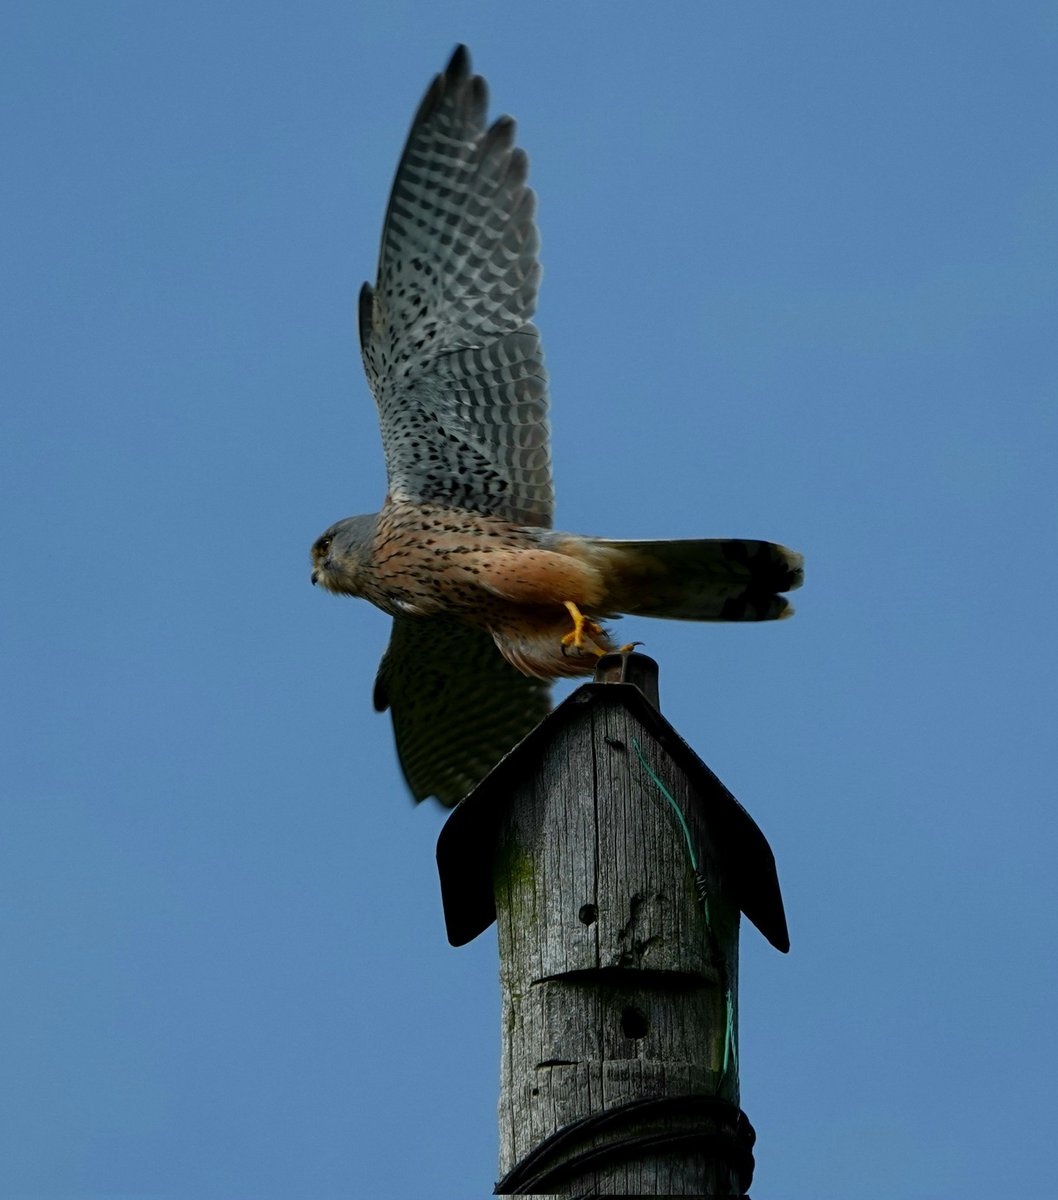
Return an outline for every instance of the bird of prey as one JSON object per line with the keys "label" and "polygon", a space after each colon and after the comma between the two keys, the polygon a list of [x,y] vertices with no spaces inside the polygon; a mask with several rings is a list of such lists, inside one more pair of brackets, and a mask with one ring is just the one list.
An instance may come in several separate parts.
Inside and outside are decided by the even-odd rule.
{"label": "bird of prey", "polygon": [[741,621],[780,618],[792,611],[782,593],[801,584],[801,556],[773,543],[747,540],[617,541],[553,531],[547,385],[538,332],[532,322],[540,272],[534,194],[526,185],[527,157],[514,143],[515,123],[506,115],[486,125],[486,82],[471,72],[468,51],[461,45],[427,91],[412,123],[385,214],[376,284],[360,291],[359,324],[363,362],[379,415],[389,485],[381,512],[339,520],[312,545],[313,582],[335,593],[364,597],[393,617],[392,634],[373,689],[376,710],[390,709],[402,769],[416,801],[431,796],[454,805],[548,712],[550,679],[592,673],[597,656],[614,648],[601,622],[624,613],[699,621]]}

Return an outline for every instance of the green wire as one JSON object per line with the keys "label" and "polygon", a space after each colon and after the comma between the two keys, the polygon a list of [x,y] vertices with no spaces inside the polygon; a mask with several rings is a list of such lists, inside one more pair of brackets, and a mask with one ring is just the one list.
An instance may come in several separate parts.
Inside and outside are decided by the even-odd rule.
{"label": "green wire", "polygon": [[686,820],[677,802],[648,763],[637,740],[633,737],[632,744],[641,764],[673,809],[681,826],[686,842],[692,870],[697,873],[698,869],[698,863],[691,836]]}
{"label": "green wire", "polygon": [[737,1070],[737,1050],[734,1039],[732,994],[730,988],[725,991],[726,1013],[726,1023],[723,1065],[720,1079],[723,1080],[727,1073],[729,1062],[729,1057],[734,1058]]}
{"label": "green wire", "polygon": [[[637,740],[633,737],[632,745],[642,766],[671,806],[676,815],[684,835],[692,870],[698,875],[698,862],[688,825],[679,805],[647,761]],[[730,1061],[734,1060],[737,1070],[737,1050],[734,1038],[734,1010],[731,989],[727,988],[725,992],[726,1020],[722,1070],[720,1076],[720,1082],[726,1077]],[[707,928],[710,927],[708,898],[702,894],[701,899]]]}

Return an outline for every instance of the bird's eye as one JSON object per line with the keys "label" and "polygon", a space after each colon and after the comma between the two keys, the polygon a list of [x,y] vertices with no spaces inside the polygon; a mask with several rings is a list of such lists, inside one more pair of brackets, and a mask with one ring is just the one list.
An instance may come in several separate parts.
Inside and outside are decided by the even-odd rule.
{"label": "bird's eye", "polygon": [[314,553],[317,558],[321,558],[326,555],[331,546],[333,541],[333,537],[328,535],[320,538],[317,542],[314,548]]}

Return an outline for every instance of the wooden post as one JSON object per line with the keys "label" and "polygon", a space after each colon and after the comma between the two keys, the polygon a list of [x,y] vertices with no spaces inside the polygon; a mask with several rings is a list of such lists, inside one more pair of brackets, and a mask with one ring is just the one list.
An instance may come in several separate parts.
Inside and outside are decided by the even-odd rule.
{"label": "wooden post", "polygon": [[781,951],[789,946],[772,853],[750,817],[657,712],[657,664],[640,654],[602,658],[595,682],[579,689],[526,738],[456,810],[440,836],[438,856],[450,940],[460,945],[498,918],[503,1038],[499,1111],[502,1177],[496,1194],[688,1196],[744,1196],[752,1178],[754,1133],[739,1106],[737,1038],[737,965],[739,914],[744,911]]}

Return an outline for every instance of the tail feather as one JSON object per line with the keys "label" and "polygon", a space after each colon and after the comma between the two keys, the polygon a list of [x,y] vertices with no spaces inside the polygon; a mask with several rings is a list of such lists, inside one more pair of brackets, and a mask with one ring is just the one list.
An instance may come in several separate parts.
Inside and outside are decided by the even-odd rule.
{"label": "tail feather", "polygon": [[593,557],[602,568],[605,580],[604,606],[607,612],[696,621],[754,621],[778,619],[792,615],[792,606],[781,593],[798,588],[803,580],[803,556],[775,543],[738,539],[631,541],[590,539]]}

